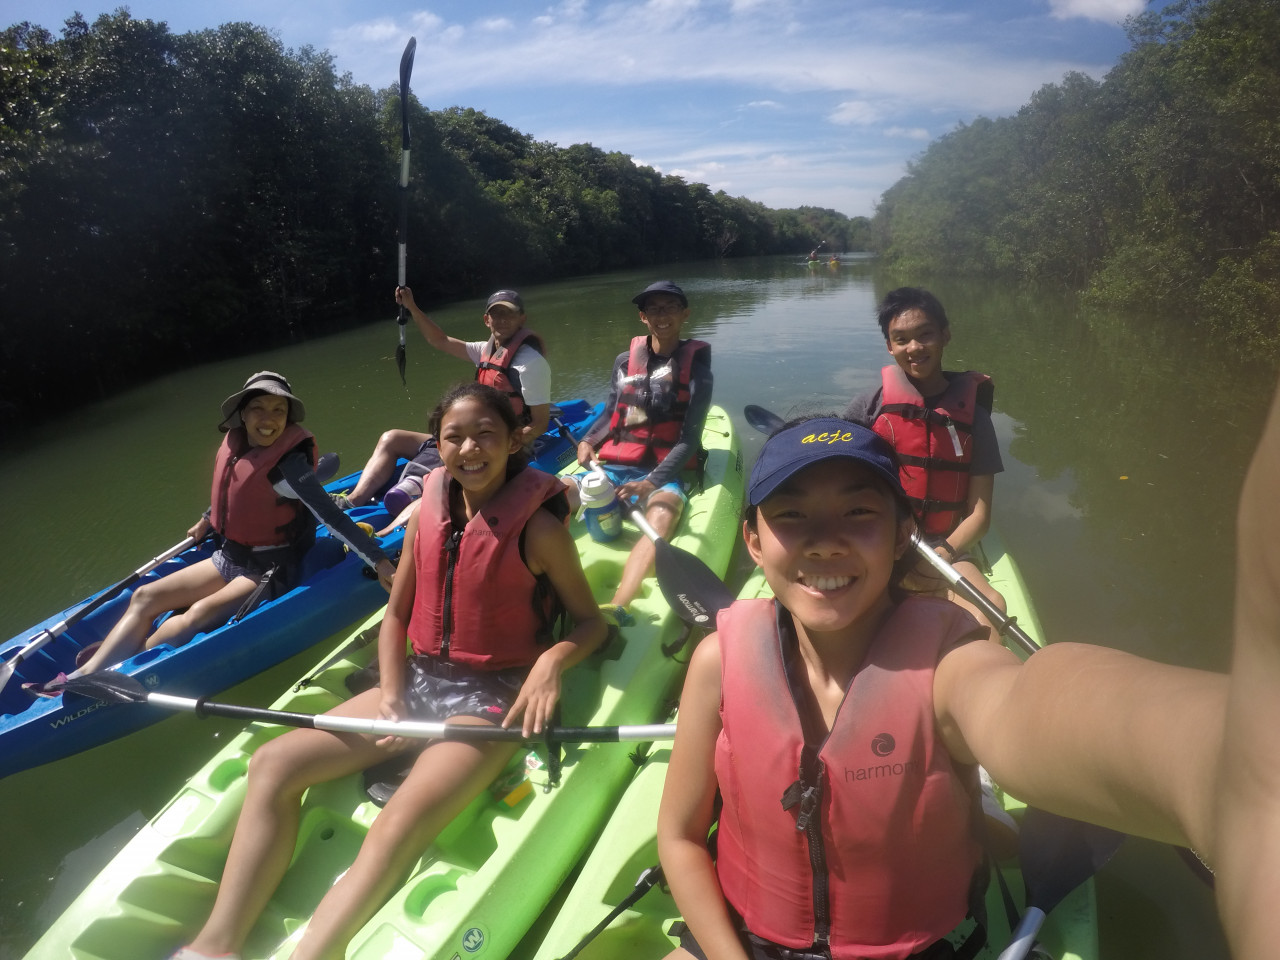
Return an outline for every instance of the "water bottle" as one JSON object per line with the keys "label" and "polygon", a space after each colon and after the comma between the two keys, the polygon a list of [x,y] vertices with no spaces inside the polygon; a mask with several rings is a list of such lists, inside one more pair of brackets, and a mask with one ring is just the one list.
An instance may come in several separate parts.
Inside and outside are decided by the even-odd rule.
{"label": "water bottle", "polygon": [[584,476],[580,485],[580,497],[587,529],[593,540],[603,543],[612,541],[621,535],[622,513],[613,485],[603,471],[594,471]]}

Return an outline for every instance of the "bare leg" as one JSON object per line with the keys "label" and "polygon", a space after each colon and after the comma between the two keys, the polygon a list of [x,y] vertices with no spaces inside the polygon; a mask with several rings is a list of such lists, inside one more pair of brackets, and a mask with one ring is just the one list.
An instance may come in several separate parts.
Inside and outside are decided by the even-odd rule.
{"label": "bare leg", "polygon": [[385,432],[380,436],[373,453],[364,467],[360,479],[348,498],[353,506],[362,506],[373,502],[376,492],[391,479],[398,458],[412,458],[430,434],[394,429]]}
{"label": "bare leg", "polygon": [[101,646],[88,661],[73,674],[77,676],[92,673],[119,662],[139,652],[152,629],[152,622],[162,613],[188,606],[219,591],[227,585],[215,568],[212,559],[206,559],[189,567],[141,586],[134,591],[126,611],[105,638]]}
{"label": "bare leg", "polygon": [[[645,577],[652,575],[656,550],[654,544],[646,537],[642,535],[633,547],[625,564],[619,585],[610,603],[625,606],[635,597]],[[659,489],[650,495],[645,507],[645,517],[661,537],[667,538],[676,525],[684,506],[679,496],[667,490]]]}
{"label": "bare leg", "polygon": [[[371,738],[312,730],[293,730],[259,748],[250,761],[246,795],[211,915],[191,945],[196,950],[213,955],[239,951],[288,867],[296,841],[302,793],[312,785],[362,770],[406,747],[400,746],[377,747]],[[374,687],[329,712],[336,716],[377,717],[382,693]]]}
{"label": "bare leg", "polygon": [[187,642],[197,633],[222,625],[231,617],[258,586],[258,581],[242,576],[234,579],[217,592],[190,605],[185,612],[168,617],[145,643],[148,649],[163,643],[179,646]]}
{"label": "bare leg", "polygon": [[[408,870],[442,829],[496,777],[517,747],[506,743],[475,744],[441,741],[432,743],[418,758],[409,776],[374,821],[351,868],[332,887],[319,904],[302,939],[292,955],[295,960],[341,960],[348,942],[403,880]],[[479,722],[465,717],[456,722]]]}
{"label": "bare leg", "polygon": [[1223,923],[1235,957],[1241,960],[1260,960],[1274,956],[1280,937],[1280,919],[1275,908],[1280,899],[1280,729],[1280,509],[1280,395],[1278,391],[1243,490],[1237,524],[1237,578],[1233,661],[1216,817],[1216,849],[1209,854],[1217,869],[1217,895]]}

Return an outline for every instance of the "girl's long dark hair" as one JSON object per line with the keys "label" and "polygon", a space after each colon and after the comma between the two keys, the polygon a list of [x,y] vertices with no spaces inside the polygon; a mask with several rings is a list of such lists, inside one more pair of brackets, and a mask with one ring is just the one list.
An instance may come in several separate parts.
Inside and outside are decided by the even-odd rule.
{"label": "girl's long dark hair", "polygon": [[[456,384],[449,388],[431,412],[428,419],[429,431],[438,438],[443,418],[454,405],[463,400],[472,400],[486,406],[502,420],[511,434],[517,433],[523,428],[506,395],[492,386],[473,381]],[[528,456],[523,448],[509,457],[507,465],[507,477],[509,478],[528,465]]]}

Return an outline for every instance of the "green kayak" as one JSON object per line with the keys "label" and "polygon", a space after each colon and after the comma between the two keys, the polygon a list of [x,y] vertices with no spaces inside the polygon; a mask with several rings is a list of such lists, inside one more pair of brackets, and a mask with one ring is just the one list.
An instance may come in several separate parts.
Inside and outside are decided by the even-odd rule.
{"label": "green kayak", "polygon": [[[656,746],[630,784],[571,887],[534,956],[534,960],[560,960],[571,955],[593,929],[643,885],[642,875],[657,863],[655,821],[670,752],[669,742]],[[653,886],[582,947],[578,960],[659,960],[677,944],[680,918],[672,899],[663,886]],[[1092,880],[1078,888],[1053,910],[1037,938],[1048,955],[1061,960],[1094,960],[1098,957],[1097,908]],[[991,582],[1006,598],[1009,612],[1034,640],[1041,641],[1041,628],[1016,565],[992,533],[983,541],[992,574]],[[978,956],[992,960],[1009,941],[1010,931],[998,884],[993,882],[988,890],[989,946]],[[1015,863],[1004,864],[1004,873],[1019,907],[1023,902],[1022,881]],[[741,598],[770,595],[759,569],[740,591]],[[1016,817],[1021,804],[1005,795],[1001,801]]]}
{"label": "green kayak", "polygon": [[[404,884],[351,942],[346,956],[380,960],[391,958],[505,958],[539,917],[600,830],[634,774],[633,747],[616,743],[545,745],[518,753],[502,776],[447,827],[419,861]],[[159,960],[189,939],[208,915],[242,801],[247,765],[255,748],[288,728],[252,723],[215,755],[100,873],[31,950],[31,959]],[[675,617],[652,578],[629,608],[636,623],[624,627],[619,638],[565,675],[562,724],[573,726],[652,723],[667,716],[689,654],[687,628]],[[320,898],[351,862],[378,808],[367,796],[362,777],[349,777],[313,788],[304,798],[298,844],[290,868],[246,944],[245,959],[286,958]],[[742,462],[730,418],[717,406],[709,415],[702,443],[709,452],[702,491],[694,492],[670,543],[697,556],[722,577],[737,539],[743,487]],[[373,656],[381,611],[364,622],[301,683],[275,701],[274,708],[320,714],[349,696],[344,680]],[[605,545],[592,541],[576,518],[572,526],[596,598],[610,598],[634,536]]]}

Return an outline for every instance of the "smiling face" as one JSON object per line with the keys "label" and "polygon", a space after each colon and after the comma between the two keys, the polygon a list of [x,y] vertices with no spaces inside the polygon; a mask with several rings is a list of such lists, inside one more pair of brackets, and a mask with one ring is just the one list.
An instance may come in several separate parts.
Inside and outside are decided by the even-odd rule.
{"label": "smiling face", "polygon": [[498,345],[503,345],[524,325],[527,315],[504,304],[494,304],[485,315],[485,324],[492,332]]}
{"label": "smiling face", "polygon": [[759,506],[754,528],[744,523],[744,537],[751,556],[762,569],[773,592],[794,617],[798,628],[812,636],[864,629],[874,626],[891,605],[888,589],[894,564],[910,543],[910,521],[899,518],[895,499],[886,486],[871,470],[848,458],[831,458],[803,468],[778,487]]}
{"label": "smiling face", "polygon": [[665,293],[654,293],[645,298],[644,303],[640,310],[640,321],[645,324],[657,345],[659,354],[667,355],[672,347],[678,342],[680,331],[689,316],[689,310],[676,295]]}
{"label": "smiling face", "polygon": [[941,327],[918,308],[911,308],[894,317],[887,328],[887,343],[889,351],[894,360],[917,386],[923,396],[932,396],[946,389],[946,381],[942,373],[942,360],[944,348],[950,341],[950,328]]}
{"label": "smiling face", "polygon": [[521,447],[521,436],[511,431],[501,416],[488,405],[474,398],[466,397],[455,401],[442,416],[438,437],[439,453],[449,473],[462,487],[469,499],[492,496],[506,480],[507,459]]}
{"label": "smiling face", "polygon": [[284,431],[288,422],[289,402],[286,398],[269,394],[263,394],[250,399],[241,410],[241,415],[249,442],[253,446],[266,447],[275,442]]}

